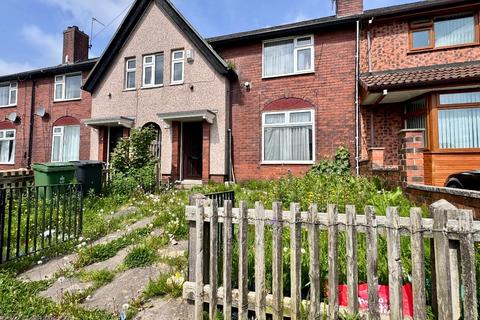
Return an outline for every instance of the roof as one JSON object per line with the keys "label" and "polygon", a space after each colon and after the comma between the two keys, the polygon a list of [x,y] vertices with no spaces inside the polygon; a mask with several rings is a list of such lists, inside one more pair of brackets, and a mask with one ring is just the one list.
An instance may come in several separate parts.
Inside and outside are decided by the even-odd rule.
{"label": "roof", "polygon": [[378,18],[387,18],[393,16],[406,15],[423,11],[434,10],[445,8],[458,4],[478,4],[477,0],[426,0],[407,4],[385,7],[376,9],[366,10],[361,14],[342,17],[331,16],[294,23],[259,29],[243,32],[224,35],[208,38],[207,40],[211,45],[216,46],[222,45],[234,42],[250,41],[250,40],[266,38],[274,36],[285,36],[301,32],[306,32],[321,28],[326,28],[349,24],[359,20],[367,20],[373,17]]}
{"label": "roof", "polygon": [[59,74],[87,70],[91,70],[95,64],[98,60],[98,58],[94,58],[80,62],[69,64],[62,64],[55,66],[48,67],[36,69],[18,73],[0,76],[0,82],[33,78],[43,77],[49,75]]}
{"label": "roof", "polygon": [[133,31],[152,1],[162,8],[167,15],[174,21],[179,28],[203,55],[209,62],[216,71],[223,75],[227,75],[231,74],[227,64],[202,37],[176,8],[169,0],[136,0],[133,4],[129,11],[89,76],[83,87],[85,91],[93,92],[96,86],[106,73],[110,65],[118,55],[121,49]]}
{"label": "roof", "polygon": [[94,127],[105,126],[110,126],[108,127],[117,126],[123,126],[127,128],[132,128],[134,125],[135,117],[116,116],[114,117],[106,117],[98,118],[86,119],[82,120],[82,123],[86,125]]}
{"label": "roof", "polygon": [[161,119],[165,121],[187,121],[206,120],[211,125],[216,117],[216,112],[208,109],[203,110],[199,110],[185,111],[165,113],[158,113],[157,116]]}
{"label": "roof", "polygon": [[401,89],[413,87],[418,88],[425,86],[439,85],[447,83],[467,81],[480,81],[480,61],[469,61],[471,62],[448,64],[413,68],[371,73],[365,73],[361,75],[360,79],[363,88],[371,92],[380,91],[387,89]]}

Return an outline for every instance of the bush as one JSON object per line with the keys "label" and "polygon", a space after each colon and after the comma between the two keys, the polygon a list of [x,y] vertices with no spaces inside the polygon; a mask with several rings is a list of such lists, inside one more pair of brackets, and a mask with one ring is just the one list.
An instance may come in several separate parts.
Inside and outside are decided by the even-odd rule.
{"label": "bush", "polygon": [[350,154],[347,148],[343,147],[339,147],[337,150],[335,155],[333,159],[325,159],[321,160],[316,164],[311,167],[311,172],[319,174],[328,175],[348,175],[350,172]]}

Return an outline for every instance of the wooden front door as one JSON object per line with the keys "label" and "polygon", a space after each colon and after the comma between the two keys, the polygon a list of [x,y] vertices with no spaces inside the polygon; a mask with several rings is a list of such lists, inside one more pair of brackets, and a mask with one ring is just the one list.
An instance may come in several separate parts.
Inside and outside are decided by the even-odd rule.
{"label": "wooden front door", "polygon": [[188,122],[183,124],[182,128],[183,170],[183,179],[202,179],[202,136],[203,132],[202,130],[203,122]]}

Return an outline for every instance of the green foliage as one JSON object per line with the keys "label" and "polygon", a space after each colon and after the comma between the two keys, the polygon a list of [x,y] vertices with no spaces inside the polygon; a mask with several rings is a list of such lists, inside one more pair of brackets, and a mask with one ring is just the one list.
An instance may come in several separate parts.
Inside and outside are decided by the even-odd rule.
{"label": "green foliage", "polygon": [[350,154],[347,148],[343,147],[339,147],[336,151],[336,153],[333,159],[323,159],[319,161],[319,162],[312,166],[311,172],[324,175],[348,175],[350,172]]}
{"label": "green foliage", "polygon": [[144,296],[147,298],[157,297],[162,297],[167,295],[174,298],[179,298],[182,294],[183,288],[183,284],[185,280],[184,276],[180,273],[166,273],[161,275],[158,279],[150,282],[144,292]]}
{"label": "green foliage", "polygon": [[156,180],[155,169],[155,159],[150,150],[151,143],[155,140],[157,132],[152,128],[148,127],[132,129],[130,136],[119,141],[112,155],[112,160],[113,178],[110,187],[114,193],[127,195],[131,194],[138,189],[148,190],[152,190],[155,185]]}
{"label": "green foliage", "polygon": [[366,317],[360,314],[350,314],[346,312],[339,314],[339,319],[342,320],[362,320],[366,319]]}
{"label": "green foliage", "polygon": [[124,259],[123,263],[125,267],[130,269],[152,265],[156,258],[155,252],[151,249],[145,246],[139,246],[132,249],[127,255]]}
{"label": "green foliage", "polygon": [[105,269],[101,270],[85,271],[80,271],[79,278],[84,282],[93,282],[95,287],[99,288],[100,287],[106,284],[111,282],[114,278],[116,274],[112,271]]}

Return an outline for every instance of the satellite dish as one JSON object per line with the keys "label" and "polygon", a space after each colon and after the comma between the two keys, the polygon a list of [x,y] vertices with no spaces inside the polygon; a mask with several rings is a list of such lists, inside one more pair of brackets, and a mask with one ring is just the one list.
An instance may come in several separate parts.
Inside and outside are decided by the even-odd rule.
{"label": "satellite dish", "polygon": [[40,106],[36,111],[35,114],[40,117],[42,118],[46,116],[47,113],[45,107]]}
{"label": "satellite dish", "polygon": [[17,121],[18,117],[17,113],[15,112],[13,112],[9,114],[7,118],[10,121],[14,123]]}

